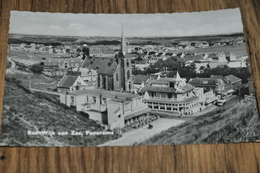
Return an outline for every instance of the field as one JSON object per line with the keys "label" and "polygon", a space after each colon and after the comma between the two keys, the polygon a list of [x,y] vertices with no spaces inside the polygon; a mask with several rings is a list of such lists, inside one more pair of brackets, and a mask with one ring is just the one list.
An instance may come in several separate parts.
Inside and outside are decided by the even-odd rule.
{"label": "field", "polygon": [[89,119],[87,115],[78,112],[59,103],[59,99],[55,96],[49,96],[45,94],[37,93],[32,93],[17,80],[13,78],[7,77],[5,83],[5,93],[3,101],[4,101],[1,138],[1,145],[26,146],[95,146],[109,140],[115,136],[109,135],[85,136],[78,136],[68,135],[64,136],[56,135],[27,135],[28,130],[37,131],[43,131],[43,130],[56,132],[70,132],[73,130],[80,132],[91,131],[102,131],[102,126],[95,121]]}
{"label": "field", "polygon": [[228,46],[211,47],[205,48],[196,48],[188,50],[188,49],[179,50],[176,52],[188,52],[193,53],[197,52],[202,53],[220,53],[229,52],[239,57],[241,56],[245,56],[249,55],[247,54],[246,45],[244,44],[240,44],[242,45]]}
{"label": "field", "polygon": [[45,61],[45,59],[50,59],[54,57],[68,57],[68,55],[66,54],[57,54],[39,53],[33,53],[21,51],[13,51],[9,50],[7,58],[13,58],[11,59],[17,62],[23,63],[25,65],[31,65],[35,63],[39,63]]}
{"label": "field", "polygon": [[193,118],[178,126],[169,129],[159,134],[152,137],[141,144],[142,145],[165,145],[188,144],[211,143],[226,143],[230,142],[235,143],[243,141],[244,142],[252,142],[259,139],[255,138],[260,135],[260,124],[256,106],[255,107],[255,103],[249,102],[244,102],[239,105],[235,107],[221,108],[215,112],[209,113],[205,115]]}

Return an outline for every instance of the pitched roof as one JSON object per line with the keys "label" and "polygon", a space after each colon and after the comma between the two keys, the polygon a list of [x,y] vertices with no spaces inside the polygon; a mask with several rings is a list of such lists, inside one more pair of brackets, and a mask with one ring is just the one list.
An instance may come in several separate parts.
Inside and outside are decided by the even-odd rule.
{"label": "pitched roof", "polygon": [[150,80],[150,76],[148,75],[135,75],[134,78],[134,83],[137,84],[141,84],[143,81],[145,83],[149,78]]}
{"label": "pitched roof", "polygon": [[116,63],[116,58],[110,58],[100,57],[97,57],[93,58],[86,58],[82,64],[81,68],[86,68],[90,69],[97,70],[98,74],[102,74],[110,76],[114,75],[114,73],[118,65],[117,61]]}
{"label": "pitched roof", "polygon": [[215,53],[210,53],[209,55],[208,53],[208,58],[218,57],[217,56],[217,54]]}
{"label": "pitched roof", "polygon": [[75,82],[77,80],[78,76],[70,76],[64,75],[60,81],[57,86],[60,88],[68,88],[72,86]]}
{"label": "pitched roof", "polygon": [[231,74],[232,75],[225,76],[226,79],[232,83],[233,82],[239,81],[243,80],[239,78]]}

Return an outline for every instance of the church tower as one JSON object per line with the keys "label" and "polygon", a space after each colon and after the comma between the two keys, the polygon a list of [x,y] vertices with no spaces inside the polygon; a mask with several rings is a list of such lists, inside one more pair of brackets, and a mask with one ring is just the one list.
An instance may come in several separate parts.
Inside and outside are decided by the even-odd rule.
{"label": "church tower", "polygon": [[126,45],[123,31],[123,25],[122,23],[121,37],[121,52],[124,54],[122,55],[126,55]]}
{"label": "church tower", "polygon": [[131,58],[130,54],[127,53],[125,40],[123,30],[123,26],[122,24],[121,39],[121,50],[118,55],[119,62],[120,66],[121,85],[121,89],[122,91],[131,92],[133,89],[133,82],[132,69]]}

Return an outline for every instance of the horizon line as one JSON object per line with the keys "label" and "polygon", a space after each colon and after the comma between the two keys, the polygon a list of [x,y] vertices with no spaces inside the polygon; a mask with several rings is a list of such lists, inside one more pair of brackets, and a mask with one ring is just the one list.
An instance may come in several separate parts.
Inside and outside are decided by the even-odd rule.
{"label": "horizon line", "polygon": [[[212,36],[227,35],[240,34],[244,34],[244,32],[242,31],[240,32],[236,32],[226,33],[216,34],[200,35],[188,35],[184,36],[186,35],[180,36],[125,36],[125,38],[139,37],[140,38],[149,38],[153,37],[160,38],[160,37],[162,38],[166,38],[177,37],[175,38],[182,37],[193,37],[208,36]],[[99,35],[95,36],[82,36],[66,35],[53,35],[37,34],[32,34],[16,33],[9,33],[7,34],[12,34],[27,35],[44,36],[50,36],[67,37],[116,37],[120,38],[122,36],[97,36]]]}

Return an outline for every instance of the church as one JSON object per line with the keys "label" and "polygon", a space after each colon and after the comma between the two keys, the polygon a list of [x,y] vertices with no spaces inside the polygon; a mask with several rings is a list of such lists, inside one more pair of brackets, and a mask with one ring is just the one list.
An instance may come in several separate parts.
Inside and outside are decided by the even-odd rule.
{"label": "church", "polygon": [[86,68],[90,70],[96,70],[98,75],[97,78],[96,84],[96,88],[97,88],[114,91],[125,92],[129,92],[133,91],[133,79],[132,72],[131,55],[127,53],[125,40],[123,32],[123,27],[122,25],[121,42],[121,48],[120,52],[116,54],[113,58],[109,57],[93,57],[89,56],[85,58],[81,66],[81,68]]}

